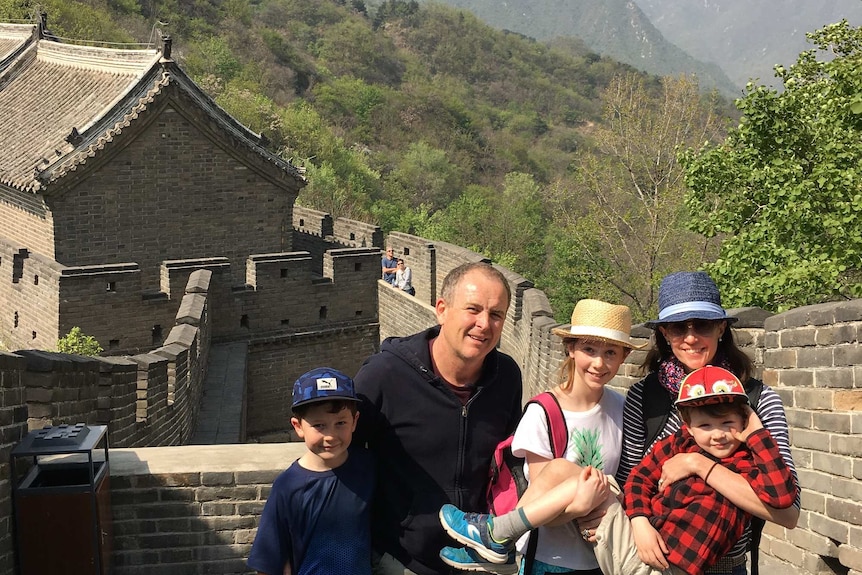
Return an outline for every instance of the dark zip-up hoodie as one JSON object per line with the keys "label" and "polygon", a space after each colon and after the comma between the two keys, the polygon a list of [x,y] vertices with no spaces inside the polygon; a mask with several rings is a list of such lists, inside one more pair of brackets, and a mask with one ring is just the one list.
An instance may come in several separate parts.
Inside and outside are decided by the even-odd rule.
{"label": "dark zip-up hoodie", "polygon": [[449,571],[439,558],[440,548],[456,544],[445,533],[439,522],[438,513],[442,504],[451,503],[464,510],[486,511],[485,492],[491,457],[497,444],[514,431],[521,414],[522,379],[520,369],[511,357],[493,349],[485,359],[476,392],[464,406],[448,385],[433,374],[428,342],[440,332],[439,326],[405,338],[389,338],[383,342],[380,352],[367,359],[354,379],[361,402],[359,419],[353,442],[359,445],[366,444],[376,457],[378,468],[378,484],[373,504],[372,535],[375,548],[379,553],[388,553],[419,575],[432,575]]}

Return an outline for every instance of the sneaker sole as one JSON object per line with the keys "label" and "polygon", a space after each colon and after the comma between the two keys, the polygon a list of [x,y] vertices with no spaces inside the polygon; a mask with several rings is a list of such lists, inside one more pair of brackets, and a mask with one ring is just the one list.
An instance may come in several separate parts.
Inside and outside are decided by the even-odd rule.
{"label": "sneaker sole", "polygon": [[438,514],[440,522],[444,529],[452,538],[460,543],[469,547],[475,551],[486,560],[497,565],[505,565],[508,560],[508,554],[502,555],[491,550],[480,543],[465,537],[450,527],[441,510]]}
{"label": "sneaker sole", "polygon": [[460,563],[448,560],[444,557],[440,557],[442,561],[453,568],[463,571],[469,571],[491,573],[499,575],[515,575],[519,570],[517,563],[507,564],[492,564],[470,563]]}

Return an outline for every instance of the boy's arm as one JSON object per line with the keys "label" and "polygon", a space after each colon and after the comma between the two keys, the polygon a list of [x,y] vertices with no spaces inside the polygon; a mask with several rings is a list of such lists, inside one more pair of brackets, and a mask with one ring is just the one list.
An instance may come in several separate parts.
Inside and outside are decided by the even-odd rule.
{"label": "boy's arm", "polygon": [[675,451],[674,445],[677,437],[676,433],[659,441],[654,447],[633,469],[623,487],[624,501],[624,507],[629,518],[634,518],[640,516],[652,516],[651,499],[662,487],[660,479],[664,462],[674,455]]}
{"label": "boy's arm", "polygon": [[764,504],[779,509],[789,508],[795,502],[797,495],[797,488],[792,474],[784,462],[776,444],[770,433],[765,429],[759,429],[748,436],[746,443],[751,455],[744,463],[750,463],[744,469],[740,469],[753,489]]}
{"label": "boy's arm", "polygon": [[669,551],[666,544],[658,531],[652,525],[646,516],[641,516],[631,519],[631,523],[633,536],[640,560],[645,563],[659,570],[664,570],[669,568],[669,563],[667,562],[666,555]]}

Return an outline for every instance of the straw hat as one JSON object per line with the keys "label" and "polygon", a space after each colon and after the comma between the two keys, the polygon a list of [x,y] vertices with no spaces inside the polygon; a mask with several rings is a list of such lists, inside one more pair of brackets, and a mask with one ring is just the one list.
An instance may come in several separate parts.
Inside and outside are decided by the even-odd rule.
{"label": "straw hat", "polygon": [[684,378],[681,382],[676,406],[699,406],[740,401],[748,404],[748,398],[743,386],[737,377],[729,371],[720,367],[708,365],[693,371]]}
{"label": "straw hat", "polygon": [[729,316],[722,307],[719,290],[709,275],[704,272],[676,272],[663,277],[659,290],[659,316],[657,320],[652,320],[645,323],[647,327],[654,328],[663,323],[680,322],[693,319],[714,320],[724,320],[731,324],[739,318]]}
{"label": "straw hat", "polygon": [[585,338],[601,340],[632,349],[642,349],[647,344],[637,345],[631,341],[631,316],[629,308],[624,305],[616,305],[593,299],[583,299],[577,303],[572,313],[571,324],[568,328],[560,327],[552,329],[552,333],[563,338]]}

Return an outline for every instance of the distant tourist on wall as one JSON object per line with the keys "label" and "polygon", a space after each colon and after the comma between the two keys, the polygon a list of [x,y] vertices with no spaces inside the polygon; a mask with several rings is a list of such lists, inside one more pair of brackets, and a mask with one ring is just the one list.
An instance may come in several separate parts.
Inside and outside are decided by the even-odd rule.
{"label": "distant tourist on wall", "polygon": [[415,290],[412,285],[412,272],[410,267],[406,265],[403,258],[397,258],[397,266],[395,286],[411,295],[415,295]]}
{"label": "distant tourist on wall", "polygon": [[299,437],[304,441],[307,451],[276,478],[266,502],[247,565],[259,574],[271,575],[325,573],[371,574],[370,506],[375,484],[375,469],[370,453],[351,440],[359,416],[353,380],[339,371],[329,368],[317,368],[304,374],[294,383],[291,424]]}
{"label": "distant tourist on wall", "polygon": [[394,252],[393,248],[389,247],[386,250],[385,254],[382,258],[382,279],[391,285],[395,285],[397,266],[397,261],[394,257]]}
{"label": "distant tourist on wall", "polygon": [[471,263],[457,267],[445,277],[435,308],[438,326],[407,337],[390,338],[382,343],[380,352],[368,358],[355,377],[361,410],[354,442],[366,443],[377,459],[378,485],[372,504],[374,574],[383,575],[433,575],[450,573],[450,569],[441,561],[438,550],[451,543],[438,519],[438,511],[443,504],[455,503],[471,509],[486,509],[485,490],[491,457],[497,444],[513,432],[521,414],[522,377],[515,360],[497,350],[511,296],[510,284],[498,270],[485,263]]}

